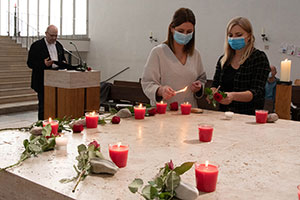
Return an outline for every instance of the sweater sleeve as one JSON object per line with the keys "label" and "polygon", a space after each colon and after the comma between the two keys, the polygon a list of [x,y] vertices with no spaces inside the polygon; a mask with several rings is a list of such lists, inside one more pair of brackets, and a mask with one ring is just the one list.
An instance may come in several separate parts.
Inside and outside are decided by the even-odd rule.
{"label": "sweater sleeve", "polygon": [[199,57],[197,65],[199,69],[199,74],[197,78],[197,80],[199,80],[201,82],[202,86],[200,90],[194,94],[194,96],[196,99],[200,99],[203,96],[204,92],[205,85],[207,81],[207,78],[206,73],[203,66],[201,57],[199,51],[198,54]]}
{"label": "sweater sleeve", "polygon": [[161,75],[160,68],[159,57],[157,52],[154,47],[150,53],[150,54],[145,65],[143,74],[141,82],[143,90],[146,96],[152,101],[156,102],[156,93],[161,84]]}
{"label": "sweater sleeve", "polygon": [[253,97],[252,101],[256,101],[258,99],[264,98],[265,94],[265,85],[270,71],[270,67],[268,59],[265,53],[261,51],[256,51],[254,57],[252,65],[253,65],[254,72],[252,77],[251,82],[250,92],[252,92],[253,96]]}

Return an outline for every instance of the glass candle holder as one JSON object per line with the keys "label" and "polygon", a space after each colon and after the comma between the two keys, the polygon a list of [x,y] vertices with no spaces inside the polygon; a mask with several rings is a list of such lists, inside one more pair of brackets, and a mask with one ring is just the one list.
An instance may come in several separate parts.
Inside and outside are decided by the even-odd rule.
{"label": "glass candle holder", "polygon": [[109,154],[112,161],[120,168],[126,167],[127,163],[129,147],[128,145],[121,145],[121,143],[118,143],[114,145],[110,144],[109,147]]}
{"label": "glass candle holder", "polygon": [[196,185],[198,190],[202,192],[212,192],[216,190],[216,186],[218,177],[219,170],[217,165],[209,163],[208,161],[204,161],[206,162],[195,163],[195,167]]}
{"label": "glass candle holder", "polygon": [[268,112],[267,110],[257,110],[255,111],[256,119],[256,123],[265,123],[267,122]]}
{"label": "glass candle holder", "polygon": [[85,113],[86,125],[87,128],[97,128],[98,124],[99,114],[94,111],[95,112],[89,112]]}
{"label": "glass candle holder", "polygon": [[202,142],[211,142],[213,133],[213,125],[205,124],[200,124],[198,125],[199,135],[199,140]]}
{"label": "glass candle holder", "polygon": [[59,123],[57,120],[52,120],[50,117],[48,120],[44,120],[43,123],[43,127],[44,127],[49,124],[51,125],[51,137],[53,133],[54,136],[57,136],[58,135],[58,131]]}

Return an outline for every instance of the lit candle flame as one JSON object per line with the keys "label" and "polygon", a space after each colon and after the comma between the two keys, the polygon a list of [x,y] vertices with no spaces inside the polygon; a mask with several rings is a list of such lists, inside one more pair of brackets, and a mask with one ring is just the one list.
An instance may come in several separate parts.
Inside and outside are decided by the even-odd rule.
{"label": "lit candle flame", "polygon": [[160,104],[163,104],[165,102],[161,101]]}
{"label": "lit candle flame", "polygon": [[142,108],[142,104],[141,104],[137,107]]}
{"label": "lit candle flame", "polygon": [[51,116],[48,121],[51,123],[52,121]]}
{"label": "lit candle flame", "polygon": [[205,161],[205,167],[208,167],[209,161]]}
{"label": "lit candle flame", "polygon": [[95,111],[94,110],[91,114],[93,117],[95,115]]}
{"label": "lit candle flame", "polygon": [[188,102],[184,102],[185,105],[186,103],[186,105],[190,103]]}
{"label": "lit candle flame", "polygon": [[289,60],[286,58],[285,61],[286,62]]}
{"label": "lit candle flame", "polygon": [[188,86],[187,86],[182,89],[174,92],[177,94],[178,93],[185,92],[187,90]]}
{"label": "lit candle flame", "polygon": [[117,143],[118,149],[121,145],[121,142],[119,142]]}

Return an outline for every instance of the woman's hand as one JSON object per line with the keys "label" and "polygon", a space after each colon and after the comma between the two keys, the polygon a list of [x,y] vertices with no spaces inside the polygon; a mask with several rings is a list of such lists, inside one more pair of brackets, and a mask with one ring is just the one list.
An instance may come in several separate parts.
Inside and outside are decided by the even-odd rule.
{"label": "woman's hand", "polygon": [[[213,94],[216,92],[217,88],[213,87],[211,89]],[[211,102],[209,98],[208,99],[208,94],[206,98],[206,99],[209,105]]]}
{"label": "woman's hand", "polygon": [[227,96],[227,97],[222,99],[219,103],[223,104],[224,105],[229,105],[234,99],[234,94],[231,92],[226,92]]}
{"label": "woman's hand", "polygon": [[201,82],[198,80],[196,81],[194,81],[190,87],[191,91],[194,93],[198,92],[201,88],[202,86]]}
{"label": "woman's hand", "polygon": [[171,98],[177,94],[175,92],[170,86],[166,85],[164,86],[160,86],[158,90],[158,95],[163,97],[163,99],[167,100]]}

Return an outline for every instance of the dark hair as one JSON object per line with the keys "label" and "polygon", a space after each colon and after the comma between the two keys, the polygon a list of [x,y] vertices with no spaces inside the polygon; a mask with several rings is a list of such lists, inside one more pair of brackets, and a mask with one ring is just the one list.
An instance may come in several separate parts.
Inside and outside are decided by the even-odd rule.
{"label": "dark hair", "polygon": [[[190,22],[191,23],[195,26],[196,22],[195,16],[191,10],[187,8],[180,8],[174,13],[172,21],[169,26],[168,31],[168,37],[166,41],[164,43],[168,45],[173,52],[174,52],[174,48],[173,44],[174,40],[172,32],[171,33],[171,28],[174,28],[186,22]],[[185,45],[183,51],[188,54],[192,55],[194,51],[195,41],[195,30],[194,28],[193,36],[189,43]]]}

